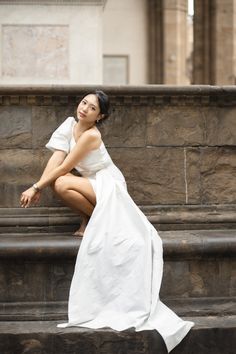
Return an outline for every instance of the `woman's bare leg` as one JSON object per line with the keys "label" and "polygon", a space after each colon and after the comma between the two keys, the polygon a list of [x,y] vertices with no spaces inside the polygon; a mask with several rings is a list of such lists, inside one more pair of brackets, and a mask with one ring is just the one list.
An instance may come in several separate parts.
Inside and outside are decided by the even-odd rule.
{"label": "woman's bare leg", "polygon": [[75,236],[76,235],[82,236],[87,224],[96,204],[96,196],[92,187],[88,179],[83,177],[78,177],[71,174],[67,174],[67,175],[59,177],[55,182],[52,187],[56,193],[65,203],[68,206],[79,214],[82,218],[82,222],[79,229],[75,232]]}

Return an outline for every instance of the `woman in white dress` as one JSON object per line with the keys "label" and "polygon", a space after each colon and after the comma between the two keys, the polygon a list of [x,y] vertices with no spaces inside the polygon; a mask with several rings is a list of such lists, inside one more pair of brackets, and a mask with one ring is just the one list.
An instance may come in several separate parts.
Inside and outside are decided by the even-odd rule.
{"label": "woman in white dress", "polygon": [[[50,185],[58,196],[71,208],[82,216],[82,223],[76,233],[82,240],[77,257],[69,298],[68,323],[60,324],[59,327],[77,326],[91,328],[109,327],[119,331],[133,327],[136,331],[156,329],[161,335],[169,352],[184,338],[194,324],[189,321],[184,321],[160,301],[159,297],[163,268],[162,243],[157,231],[133,201],[128,192],[124,176],[113,162],[105,147],[96,124],[109,116],[109,99],[103,91],[95,91],[84,96],[77,108],[77,120],[69,116],[56,130],[52,135],[46,147],[54,151],[40,179],[21,195],[21,207],[27,207],[38,202],[42,189]],[[82,176],[74,176],[70,171],[74,168],[79,171]]]}

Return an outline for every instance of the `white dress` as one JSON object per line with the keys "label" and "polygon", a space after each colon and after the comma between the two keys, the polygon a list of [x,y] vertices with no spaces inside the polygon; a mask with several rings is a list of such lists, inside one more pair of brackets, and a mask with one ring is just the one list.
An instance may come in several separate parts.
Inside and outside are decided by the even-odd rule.
{"label": "white dress", "polygon": [[[94,328],[110,327],[115,330],[120,331],[133,327],[138,331],[156,329],[162,337],[169,352],[184,338],[194,324],[193,322],[181,320],[176,314],[160,301],[159,296],[163,270],[163,259],[162,242],[156,230],[134,202],[128,192],[123,174],[114,164],[102,141],[99,148],[89,153],[75,168],[84,176],[90,179],[96,195],[97,202],[85,231],[78,253],[71,285],[69,298],[68,323],[57,325],[61,327],[77,326],[81,327]],[[62,150],[68,153],[76,143],[73,136],[73,128],[76,123],[74,117],[69,117],[56,129],[46,147],[53,151]]]}

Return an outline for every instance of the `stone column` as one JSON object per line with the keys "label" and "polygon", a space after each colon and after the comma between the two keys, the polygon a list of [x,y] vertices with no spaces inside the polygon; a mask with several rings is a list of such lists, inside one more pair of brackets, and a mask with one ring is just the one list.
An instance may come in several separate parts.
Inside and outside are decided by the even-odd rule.
{"label": "stone column", "polygon": [[159,83],[164,84],[184,84],[188,83],[186,71],[186,61],[187,23],[187,0],[148,0],[149,35],[149,83],[155,84]]}
{"label": "stone column", "polygon": [[199,0],[194,2],[194,43],[193,66],[193,80],[194,84],[212,84],[212,73],[211,69],[212,57],[211,45],[210,44],[212,41],[212,33],[213,33],[211,21],[212,16],[211,15],[212,10],[211,9],[212,0]]}
{"label": "stone column", "polygon": [[236,72],[236,0],[200,0],[195,1],[194,22],[194,45],[193,68],[193,74],[194,84],[230,85],[235,84]]}
{"label": "stone column", "polygon": [[148,55],[149,61],[149,84],[163,84],[163,0],[148,0],[148,21],[149,25],[148,29],[149,33],[148,32],[149,38],[148,42],[149,44],[149,57]]}
{"label": "stone column", "polygon": [[164,0],[163,3],[163,21],[164,43],[164,76],[163,74],[165,84],[187,84],[188,82],[186,72],[186,59],[187,55],[186,51],[187,35],[187,0]]}

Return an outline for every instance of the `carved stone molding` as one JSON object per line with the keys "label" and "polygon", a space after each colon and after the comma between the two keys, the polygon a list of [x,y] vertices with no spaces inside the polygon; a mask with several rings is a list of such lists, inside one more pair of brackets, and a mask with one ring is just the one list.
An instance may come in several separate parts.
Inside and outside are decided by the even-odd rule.
{"label": "carved stone molding", "polygon": [[107,0],[1,0],[0,5],[61,5],[65,6],[80,5],[88,5],[86,6],[95,5],[100,5],[105,6]]}
{"label": "carved stone molding", "polygon": [[[236,214],[235,204],[230,205],[181,205],[169,205],[163,206],[153,205],[139,206],[150,221],[154,224],[170,224],[180,225],[188,225],[188,229],[192,223],[192,225],[201,224],[204,229],[213,228],[214,224],[218,225],[235,224]],[[63,207],[36,207],[27,210],[20,208],[0,208],[0,224],[2,232],[4,233],[4,228],[13,228],[15,231],[17,227],[21,228],[28,227],[51,226],[68,225],[78,223],[78,215],[72,212],[69,208]]]}
{"label": "carved stone molding", "polygon": [[103,89],[109,96],[113,105],[129,105],[133,106],[142,105],[161,105],[165,104],[176,106],[236,106],[236,86],[209,86],[205,85],[183,86],[154,85],[138,86],[121,86],[117,87],[96,85],[82,86],[66,86],[54,85],[36,86],[16,85],[12,86],[8,85],[4,85],[0,87],[0,105],[40,105],[38,106],[53,105],[57,106],[64,105],[76,105],[84,93],[97,89]]}

